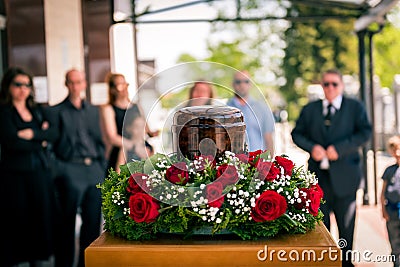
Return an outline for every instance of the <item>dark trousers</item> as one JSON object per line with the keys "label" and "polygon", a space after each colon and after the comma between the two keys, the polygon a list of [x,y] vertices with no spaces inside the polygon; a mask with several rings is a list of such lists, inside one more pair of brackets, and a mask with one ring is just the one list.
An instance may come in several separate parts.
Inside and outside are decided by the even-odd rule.
{"label": "dark trousers", "polygon": [[398,210],[394,210],[389,208],[386,208],[387,211],[390,217],[390,218],[386,223],[388,234],[392,252],[390,253],[395,256],[394,257],[395,260],[394,265],[396,267],[400,266],[399,260],[400,254],[400,222]]}
{"label": "dark trousers", "polygon": [[326,201],[320,208],[324,215],[324,223],[328,230],[330,227],[330,213],[333,212],[335,216],[339,234],[339,239],[343,239],[338,243],[342,250],[342,266],[354,266],[351,262],[351,255],[350,251],[353,247],[353,241],[355,224],[356,206],[356,191],[354,194],[342,197],[339,197],[335,195],[330,186],[327,186],[327,183],[321,183],[321,186],[324,192],[324,198]]}
{"label": "dark trousers", "polygon": [[75,236],[76,216],[79,211],[83,222],[80,229],[79,244],[79,253],[78,266],[84,266],[84,250],[100,235],[101,223],[101,191],[95,186],[104,180],[104,166],[95,161],[89,166],[79,163],[70,163],[64,162],[61,164],[63,172],[62,176],[56,178],[56,185],[61,213],[61,221],[57,228],[57,242],[55,256],[55,264],[57,267],[61,266],[70,267],[74,266],[75,258]]}

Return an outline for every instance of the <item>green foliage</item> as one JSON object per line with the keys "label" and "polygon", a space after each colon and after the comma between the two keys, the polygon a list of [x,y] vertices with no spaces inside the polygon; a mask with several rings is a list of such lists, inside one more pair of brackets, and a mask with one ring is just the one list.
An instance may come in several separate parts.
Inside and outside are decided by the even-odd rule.
{"label": "green foliage", "polygon": [[162,99],[161,98],[162,107],[168,109],[173,109],[178,106],[189,98],[189,86],[188,86],[178,92],[172,92],[165,95],[164,95]]}
{"label": "green foliage", "polygon": [[386,87],[392,88],[393,81],[394,75],[399,74],[400,72],[400,57],[393,55],[399,55],[400,51],[400,42],[398,41],[398,37],[400,34],[400,29],[395,27],[391,24],[387,24],[383,29],[381,33],[374,35],[373,39],[374,51],[374,70],[376,75],[380,78],[381,86]]}

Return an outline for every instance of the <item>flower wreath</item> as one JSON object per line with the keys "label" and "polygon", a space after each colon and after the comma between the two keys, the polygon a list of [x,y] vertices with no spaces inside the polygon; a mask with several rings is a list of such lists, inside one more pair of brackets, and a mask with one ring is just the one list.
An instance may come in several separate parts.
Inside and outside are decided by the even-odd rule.
{"label": "flower wreath", "polygon": [[121,166],[120,174],[111,169],[107,178],[99,187],[102,193],[102,208],[105,221],[104,228],[112,234],[131,240],[143,240],[156,238],[158,233],[169,233],[191,235],[205,228],[210,229],[210,235],[228,232],[246,240],[275,236],[280,233],[304,233],[315,228],[315,224],[322,220],[323,215],[319,209],[323,193],[314,174],[294,164],[286,155],[276,156],[273,161],[268,152],[259,150],[245,154],[237,154],[227,151],[217,159],[207,156],[200,156],[192,161],[180,157],[157,154],[146,160],[131,162]]}

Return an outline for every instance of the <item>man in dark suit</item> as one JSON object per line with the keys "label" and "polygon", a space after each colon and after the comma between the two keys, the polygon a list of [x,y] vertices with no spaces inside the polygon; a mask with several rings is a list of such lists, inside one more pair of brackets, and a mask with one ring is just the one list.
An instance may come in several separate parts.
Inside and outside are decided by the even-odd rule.
{"label": "man in dark suit", "polygon": [[105,172],[104,149],[100,127],[99,110],[81,98],[82,93],[86,90],[86,81],[84,73],[75,69],[67,71],[65,78],[65,83],[69,93],[66,99],[59,104],[50,108],[54,122],[60,132],[60,137],[54,145],[54,151],[58,160],[58,176],[55,181],[60,204],[62,224],[58,227],[58,241],[55,254],[55,260],[56,266],[74,266],[75,258],[75,227],[76,215],[80,213],[82,224],[80,231],[79,254],[78,266],[84,266],[84,250],[100,235],[101,223],[101,191],[95,186],[103,181]]}
{"label": "man in dark suit", "polygon": [[371,135],[371,125],[362,102],[343,96],[344,86],[341,73],[336,70],[329,70],[322,75],[322,85],[325,96],[325,100],[319,100],[309,103],[303,108],[294,128],[291,134],[295,144],[310,154],[308,165],[309,170],[315,173],[318,178],[319,183],[324,192],[325,203],[321,205],[321,210],[324,214],[324,224],[330,230],[330,213],[334,212],[339,232],[339,238],[345,239],[347,246],[343,247],[343,266],[352,266],[351,257],[346,257],[345,252],[352,249],[355,222],[356,206],[356,192],[359,186],[362,175],[360,155],[360,149],[369,139]]}

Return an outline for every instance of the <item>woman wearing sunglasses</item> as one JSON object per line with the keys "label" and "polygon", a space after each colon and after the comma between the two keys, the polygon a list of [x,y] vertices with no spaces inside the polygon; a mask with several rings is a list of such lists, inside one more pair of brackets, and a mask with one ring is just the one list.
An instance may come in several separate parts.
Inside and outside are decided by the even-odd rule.
{"label": "woman wearing sunglasses", "polygon": [[0,97],[0,142],[1,148],[0,171],[1,180],[0,193],[0,208],[3,215],[0,225],[2,232],[2,254],[0,258],[1,266],[12,266],[22,262],[28,262],[31,266],[35,266],[41,261],[47,261],[53,252],[53,234],[55,203],[53,184],[45,152],[46,146],[57,138],[57,130],[51,127],[43,110],[34,103],[32,77],[26,72],[19,68],[10,68],[5,73],[1,82]]}

